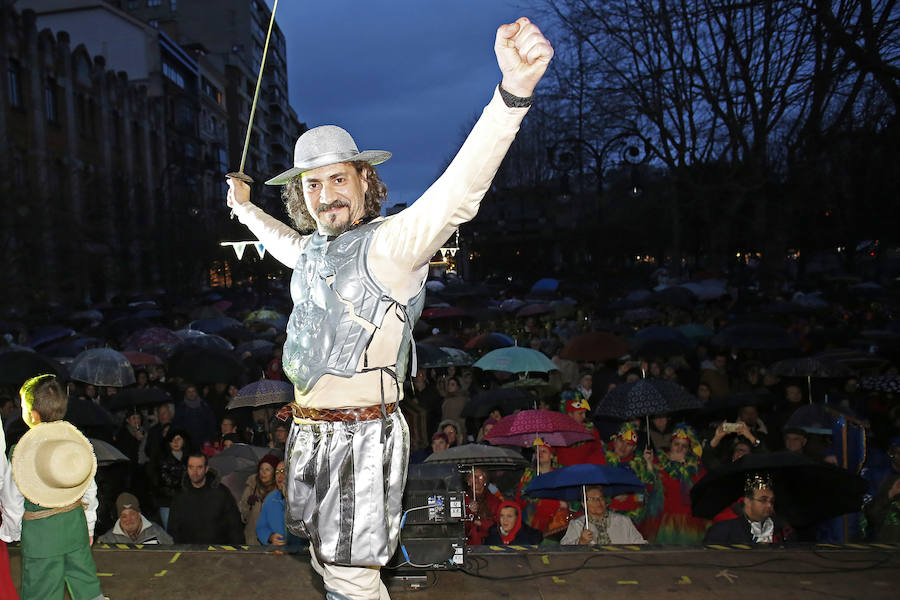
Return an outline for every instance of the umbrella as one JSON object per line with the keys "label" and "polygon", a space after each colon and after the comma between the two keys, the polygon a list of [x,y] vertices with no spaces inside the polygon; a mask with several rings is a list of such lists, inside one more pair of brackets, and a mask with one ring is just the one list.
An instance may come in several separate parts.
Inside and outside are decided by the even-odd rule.
{"label": "umbrella", "polygon": [[769,370],[775,375],[793,377],[810,377],[837,378],[850,377],[854,375],[853,371],[845,365],[820,357],[802,357],[782,360],[772,364]]}
{"label": "umbrella", "polygon": [[663,314],[655,309],[647,308],[638,308],[634,309],[626,310],[623,315],[623,320],[628,322],[647,321],[654,321],[662,318]]}
{"label": "umbrella", "polygon": [[421,316],[430,321],[449,318],[468,318],[469,316],[466,310],[461,308],[449,306],[441,307],[430,308],[423,311]]}
{"label": "umbrella", "polygon": [[554,292],[558,290],[559,284],[559,280],[552,278],[541,278],[531,288],[530,292]]}
{"label": "umbrella", "polygon": [[499,388],[478,393],[467,402],[461,413],[463,417],[483,418],[488,416],[494,408],[498,408],[502,414],[507,415],[519,410],[534,408],[536,397],[521,389],[505,388]]}
{"label": "umbrella", "polygon": [[132,334],[123,342],[123,348],[127,350],[135,350],[155,354],[165,359],[172,355],[174,350],[183,340],[171,330],[166,328],[158,327],[150,327]]}
{"label": "umbrella", "polygon": [[632,341],[632,349],[635,354],[646,355],[675,355],[685,353],[691,345],[687,337],[675,328],[664,326],[652,326],[639,330]]}
{"label": "umbrella", "polygon": [[119,391],[104,401],[105,406],[111,411],[124,410],[141,406],[150,406],[173,402],[169,393],[160,388],[154,387],[148,387],[146,388],[126,388]]}
{"label": "umbrella", "polygon": [[242,356],[246,353],[250,353],[254,358],[267,358],[272,355],[274,348],[274,343],[266,340],[254,340],[245,342],[237,346],[234,351],[238,356]]}
{"label": "umbrella", "polygon": [[511,469],[527,466],[529,461],[515,450],[481,444],[468,444],[460,446],[453,447],[441,452],[431,454],[424,462],[429,463],[457,464],[461,466],[486,468]]}
{"label": "umbrella", "polygon": [[500,310],[506,312],[516,312],[520,308],[526,304],[525,301],[517,298],[509,298],[509,299],[502,301],[499,306]]}
{"label": "umbrella", "polygon": [[76,311],[66,317],[66,321],[102,321],[104,317],[103,313],[95,309],[88,309],[86,310]]}
{"label": "umbrella", "polygon": [[27,340],[26,345],[35,348],[47,343],[72,336],[77,333],[70,328],[59,325],[51,325],[49,326],[41,327],[34,330]]}
{"label": "umbrella", "polygon": [[640,493],[646,490],[646,485],[629,468],[592,464],[579,464],[558,469],[535,477],[523,492],[528,496],[542,498],[553,498],[569,501],[582,500],[584,496],[584,487],[594,485],[603,485],[607,496],[613,496],[625,493]]}
{"label": "umbrella", "polygon": [[123,339],[136,332],[149,328],[153,325],[149,320],[132,315],[128,315],[114,319],[107,323],[104,327],[107,337],[118,340]]}
{"label": "umbrella", "polygon": [[445,366],[469,366],[473,364],[474,358],[466,351],[458,348],[446,346],[441,346],[440,350],[448,356]]}
{"label": "umbrella", "polygon": [[41,349],[41,353],[48,356],[57,357],[75,357],[86,349],[104,346],[105,342],[95,337],[77,336],[48,344]]}
{"label": "umbrella", "polygon": [[191,330],[179,330],[178,334],[184,336],[184,344],[186,345],[220,349],[228,351],[233,350],[233,345],[227,340],[219,335],[211,334],[206,334],[199,331]]}
{"label": "umbrella", "polygon": [[269,309],[260,309],[250,313],[243,322],[248,325],[253,322],[260,322],[271,325],[277,328],[284,327],[287,321],[287,317],[279,312]]}
{"label": "umbrella", "polygon": [[714,335],[714,330],[705,325],[696,323],[688,323],[675,328],[691,341],[695,341],[708,338]]}
{"label": "umbrella", "polygon": [[619,336],[605,332],[592,332],[573,337],[564,345],[559,354],[560,358],[577,361],[602,361],[620,357],[628,353],[628,347],[625,341]]}
{"label": "umbrella", "polygon": [[216,333],[224,329],[231,327],[237,327],[241,326],[241,322],[229,317],[212,317],[208,318],[203,318],[192,321],[189,325],[189,329],[196,330],[211,334]]}
{"label": "umbrella", "polygon": [[743,323],[728,326],[721,331],[712,338],[712,343],[718,346],[742,349],[782,349],[793,348],[797,346],[797,341],[785,330],[777,326],[759,323]]}
{"label": "umbrella", "polygon": [[472,365],[484,370],[505,371],[515,373],[546,372],[559,369],[552,361],[539,351],[527,348],[513,346],[494,350],[486,354]]}
{"label": "umbrella", "polygon": [[733,393],[723,398],[711,400],[699,410],[701,415],[713,415],[721,413],[732,413],[742,406],[760,406],[773,405],[775,398],[772,393],[766,388],[759,388],[753,391]]}
{"label": "umbrella", "polygon": [[662,305],[690,309],[695,305],[698,299],[697,295],[689,289],[684,287],[673,286],[653,293],[647,299],[647,303],[653,305]]}
{"label": "umbrella", "polygon": [[876,391],[895,393],[900,392],[900,375],[887,375],[883,376],[871,376],[863,377],[860,381],[860,387],[864,389]]}
{"label": "umbrella", "polygon": [[476,336],[470,339],[465,343],[464,348],[468,350],[475,349],[488,350],[492,350],[506,347],[515,346],[515,340],[506,334],[493,332],[494,333],[484,333]]}
{"label": "umbrella", "polygon": [[130,351],[123,351],[122,353],[128,360],[133,367],[138,367],[151,365],[162,366],[163,362],[161,358],[153,354],[132,350]]}
{"label": "umbrella", "polygon": [[538,409],[521,411],[505,417],[498,421],[487,435],[486,440],[495,445],[531,446],[536,438],[540,437],[548,444],[552,446],[568,446],[577,442],[593,439],[593,435],[584,426],[565,414],[558,412]]}
{"label": "umbrella", "polygon": [[446,366],[442,363],[449,358],[447,354],[443,352],[440,348],[430,344],[419,341],[416,345],[416,359],[419,366],[423,368],[434,368]]}
{"label": "umbrella", "polygon": [[279,449],[256,446],[242,443],[238,443],[209,458],[209,466],[214,469],[221,478],[239,470],[249,470],[255,473],[260,459],[268,454],[272,454],[280,459],[283,455],[283,451]]}
{"label": "umbrella", "polygon": [[464,342],[457,336],[450,334],[437,334],[421,339],[421,342],[430,344],[434,346],[460,348],[461,350],[464,346]]}
{"label": "umbrella", "polygon": [[518,318],[524,318],[526,317],[542,315],[554,312],[554,308],[547,304],[528,304],[517,311],[516,316]]}
{"label": "umbrella", "polygon": [[272,404],[287,404],[294,401],[294,386],[288,382],[265,379],[248,384],[240,389],[226,407],[229,410],[242,407],[257,407]]}
{"label": "umbrella", "polygon": [[105,429],[117,427],[115,420],[112,416],[106,409],[91,400],[83,398],[69,398],[65,419],[80,429],[85,430]]}
{"label": "umbrella", "polygon": [[126,462],[130,459],[126,456],[120,450],[111,444],[102,440],[94,438],[87,438],[91,444],[98,463],[98,467],[102,467],[117,462]]}
{"label": "umbrella", "polygon": [[169,361],[168,374],[173,377],[180,377],[189,382],[196,383],[212,383],[231,382],[243,379],[244,367],[233,353],[222,349],[201,347],[192,345],[185,345],[174,354]]}
{"label": "umbrella", "polygon": [[439,293],[444,290],[446,286],[443,282],[435,280],[428,280],[425,285],[426,289],[430,292]]}
{"label": "umbrella", "polygon": [[110,348],[95,348],[86,350],[77,356],[70,366],[70,377],[75,380],[84,382],[99,386],[112,387],[124,387],[135,383],[135,377],[133,369],[128,359],[121,353]]}
{"label": "umbrella", "polygon": [[0,384],[4,384],[18,387],[32,377],[43,374],[53,374],[62,379],[67,379],[67,370],[58,362],[29,350],[12,350],[12,351],[0,353]]}
{"label": "umbrella", "polygon": [[594,416],[606,416],[624,420],[636,417],[667,413],[703,407],[702,402],[677,383],[659,379],[641,379],[633,382],[618,385],[607,393],[596,405],[593,412]]}
{"label": "umbrella", "polygon": [[227,327],[217,332],[217,335],[226,339],[233,344],[239,344],[243,342],[251,341],[256,339],[256,335],[244,326],[235,326],[231,327]]}
{"label": "umbrella", "polygon": [[810,525],[825,519],[858,511],[868,487],[865,479],[829,464],[817,462],[798,453],[784,451],[773,453],[748,454],[736,461],[709,473],[691,488],[692,511],[695,517],[712,518],[743,496],[745,479],[748,474],[763,473],[772,475],[777,513],[795,527]]}

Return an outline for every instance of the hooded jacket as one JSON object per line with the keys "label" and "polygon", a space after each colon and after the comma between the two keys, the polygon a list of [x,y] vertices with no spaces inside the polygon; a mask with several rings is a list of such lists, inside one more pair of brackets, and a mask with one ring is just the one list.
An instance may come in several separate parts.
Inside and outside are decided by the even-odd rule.
{"label": "hooded jacket", "polygon": [[238,508],[234,498],[229,490],[219,482],[218,476],[214,470],[208,469],[203,487],[195,488],[186,473],[182,480],[181,490],[172,500],[168,525],[169,532],[177,544],[216,544],[239,545],[244,543],[243,526]]}
{"label": "hooded jacket", "polygon": [[[497,512],[496,519],[496,523],[492,525],[487,535],[484,540],[484,545],[538,545],[542,540],[542,534],[537,530],[522,523],[522,511],[520,506],[516,502],[510,501],[505,501],[500,506]],[[512,507],[516,509],[516,521],[512,529],[506,534],[502,533],[500,529],[500,512],[506,507]]]}

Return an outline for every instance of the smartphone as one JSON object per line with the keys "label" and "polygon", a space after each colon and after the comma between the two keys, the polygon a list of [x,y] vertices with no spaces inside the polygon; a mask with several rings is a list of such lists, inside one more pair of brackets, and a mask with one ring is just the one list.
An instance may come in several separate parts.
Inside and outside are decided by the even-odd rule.
{"label": "smartphone", "polygon": [[736,432],[739,428],[739,424],[735,422],[724,422],[722,425],[723,432],[730,433]]}

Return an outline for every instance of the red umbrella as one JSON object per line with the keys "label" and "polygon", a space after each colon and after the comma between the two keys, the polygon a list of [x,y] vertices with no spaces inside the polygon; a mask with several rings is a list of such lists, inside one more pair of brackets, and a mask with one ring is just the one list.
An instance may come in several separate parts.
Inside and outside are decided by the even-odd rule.
{"label": "red umbrella", "polygon": [[628,346],[624,339],[619,336],[605,332],[591,332],[571,338],[561,350],[559,354],[560,358],[577,361],[602,361],[620,357],[628,353]]}
{"label": "red umbrella", "polygon": [[537,409],[539,410],[525,410],[505,417],[498,421],[484,439],[495,445],[513,445],[526,447],[531,446],[536,438],[540,437],[548,444],[552,446],[568,446],[577,442],[593,439],[593,435],[589,432],[583,424],[579,423],[569,416],[559,412]]}
{"label": "red umbrella", "polygon": [[163,362],[161,358],[153,354],[137,351],[123,351],[122,354],[128,359],[132,366],[137,367],[151,365],[163,365]]}

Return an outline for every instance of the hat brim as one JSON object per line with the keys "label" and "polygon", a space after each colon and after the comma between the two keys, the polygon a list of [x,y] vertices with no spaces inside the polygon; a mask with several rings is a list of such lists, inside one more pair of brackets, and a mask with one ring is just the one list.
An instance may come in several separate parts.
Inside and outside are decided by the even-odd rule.
{"label": "hat brim", "polygon": [[[15,447],[11,463],[12,476],[19,490],[26,499],[44,508],[58,508],[70,505],[82,498],[93,480],[97,469],[97,462],[90,441],[77,429],[65,420],[46,423],[40,423],[28,431],[19,441]],[[70,488],[57,488],[48,486],[38,475],[36,464],[38,447],[45,442],[58,440],[73,441],[83,446],[91,455],[91,468],[89,476],[77,486]]]}
{"label": "hat brim", "polygon": [[337,161],[332,158],[314,160],[304,164],[295,166],[266,181],[264,185],[283,185],[299,175],[310,170],[332,164],[357,161],[365,161],[372,165],[377,165],[387,161],[392,155],[390,151],[376,150],[367,150],[362,152]]}

